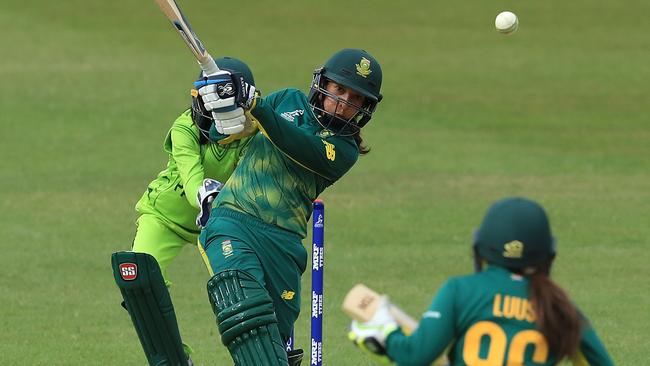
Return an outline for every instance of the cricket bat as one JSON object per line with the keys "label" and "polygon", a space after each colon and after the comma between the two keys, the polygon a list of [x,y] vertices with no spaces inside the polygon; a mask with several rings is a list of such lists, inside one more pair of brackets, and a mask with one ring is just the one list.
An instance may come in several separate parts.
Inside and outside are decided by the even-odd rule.
{"label": "cricket bat", "polygon": [[[366,322],[372,318],[378,307],[380,305],[381,295],[362,284],[357,284],[350,290],[344,299],[342,306],[344,312],[357,321]],[[389,311],[401,328],[403,332],[407,335],[411,334],[418,326],[418,322],[399,308],[393,304],[389,304]]]}
{"label": "cricket bat", "polygon": [[155,0],[156,3],[178,32],[197,60],[201,68],[207,76],[217,73],[219,69],[212,57],[207,51],[199,39],[191,28],[177,4],[174,0]]}
{"label": "cricket bat", "polygon": [[[344,312],[357,321],[366,322],[370,320],[379,306],[381,299],[381,295],[362,284],[357,284],[350,290],[344,299],[342,306]],[[401,328],[403,333],[406,335],[412,334],[418,326],[418,322],[393,304],[389,304],[389,311]],[[433,362],[432,366],[449,366],[449,361],[445,352]]]}

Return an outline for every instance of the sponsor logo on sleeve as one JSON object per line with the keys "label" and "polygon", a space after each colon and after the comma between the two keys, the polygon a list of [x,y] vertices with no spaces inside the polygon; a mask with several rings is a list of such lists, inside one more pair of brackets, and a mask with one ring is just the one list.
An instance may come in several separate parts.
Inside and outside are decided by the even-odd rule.
{"label": "sponsor logo on sleeve", "polygon": [[298,117],[304,115],[304,110],[302,109],[298,109],[293,111],[288,112],[284,112],[280,114],[285,120],[292,122],[294,122],[296,117]]}

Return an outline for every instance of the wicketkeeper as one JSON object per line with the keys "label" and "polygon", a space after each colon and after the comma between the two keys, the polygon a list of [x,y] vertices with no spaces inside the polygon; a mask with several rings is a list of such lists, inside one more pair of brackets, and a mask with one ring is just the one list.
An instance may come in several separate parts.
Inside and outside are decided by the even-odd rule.
{"label": "wicketkeeper", "polygon": [[[250,141],[250,137],[217,141],[209,139],[209,131],[213,121],[209,112],[205,110],[196,89],[192,89],[192,107],[181,114],[174,122],[165,139],[163,147],[169,156],[167,166],[150,184],[136,205],[136,210],[140,215],[137,221],[137,229],[131,251],[114,253],[112,260],[116,282],[124,298],[124,307],[128,310],[150,365],[187,365],[191,348],[182,343],[172,302],[167,289],[171,284],[167,274],[167,267],[187,244],[195,245],[202,225],[207,221],[210,203],[233,172]],[[220,68],[240,77],[253,87],[255,83],[251,69],[243,62],[234,58],[224,57],[214,60]]]}

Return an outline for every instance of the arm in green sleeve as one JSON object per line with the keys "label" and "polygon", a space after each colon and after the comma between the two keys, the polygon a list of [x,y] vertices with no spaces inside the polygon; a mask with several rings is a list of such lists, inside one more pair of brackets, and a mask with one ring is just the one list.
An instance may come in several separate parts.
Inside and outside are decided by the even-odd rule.
{"label": "arm in green sleeve", "polygon": [[399,366],[420,365],[429,365],[439,357],[453,340],[455,336],[454,286],[452,282],[447,282],[439,291],[421,320],[416,331],[410,336],[404,335],[401,331],[395,332],[387,338],[387,353]]}
{"label": "arm in green sleeve", "polygon": [[333,182],[339,178],[353,166],[358,156],[358,149],[352,138],[347,139],[340,137],[332,137],[325,139],[312,134],[281,117],[274,109],[270,102],[263,98],[259,98],[255,107],[250,113],[258,120],[261,131],[283,154],[304,168]]}
{"label": "arm in green sleeve", "polygon": [[198,205],[196,201],[196,197],[198,190],[204,178],[204,171],[201,160],[199,138],[197,132],[187,125],[178,123],[174,123],[170,132],[172,148],[171,154],[176,164],[183,185],[186,198],[190,205],[198,209]]}
{"label": "arm in green sleeve", "polygon": [[585,328],[582,333],[580,344],[580,349],[577,355],[571,360],[575,366],[613,366],[614,364],[601,340],[600,340],[595,331],[591,326],[586,318],[583,318],[586,324]]}

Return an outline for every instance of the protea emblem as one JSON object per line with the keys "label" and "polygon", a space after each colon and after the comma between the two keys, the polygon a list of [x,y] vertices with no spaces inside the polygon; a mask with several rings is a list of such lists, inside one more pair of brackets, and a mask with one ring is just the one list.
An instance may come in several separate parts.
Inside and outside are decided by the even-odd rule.
{"label": "protea emblem", "polygon": [[365,78],[372,72],[370,69],[370,60],[367,59],[363,57],[362,58],[358,64],[356,64],[356,66],[357,74]]}
{"label": "protea emblem", "polygon": [[518,240],[514,240],[504,245],[504,248],[503,257],[510,258],[523,258],[524,244]]}

